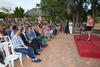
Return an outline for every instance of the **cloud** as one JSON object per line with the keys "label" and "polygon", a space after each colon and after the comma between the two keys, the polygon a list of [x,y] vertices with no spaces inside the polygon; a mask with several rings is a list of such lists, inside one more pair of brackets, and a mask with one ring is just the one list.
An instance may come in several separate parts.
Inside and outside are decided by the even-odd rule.
{"label": "cloud", "polygon": [[0,7],[13,8],[16,6],[15,3],[12,2],[8,0],[0,0]]}
{"label": "cloud", "polygon": [[29,9],[33,9],[31,8],[36,7],[36,4],[41,2],[39,1],[41,0],[0,0],[0,7],[4,7],[14,9],[16,6],[24,8],[25,10]]}

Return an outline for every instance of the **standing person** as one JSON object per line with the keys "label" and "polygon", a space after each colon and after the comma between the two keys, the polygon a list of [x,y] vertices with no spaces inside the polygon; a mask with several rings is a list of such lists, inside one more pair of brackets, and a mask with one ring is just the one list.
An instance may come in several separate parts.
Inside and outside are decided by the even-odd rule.
{"label": "standing person", "polygon": [[92,16],[88,15],[87,18],[87,23],[86,27],[87,25],[86,29],[88,36],[87,42],[88,41],[90,41],[91,33],[91,31],[93,26],[94,20],[93,22]]}
{"label": "standing person", "polygon": [[69,30],[70,34],[72,34],[73,26],[73,24],[70,20],[69,23]]}
{"label": "standing person", "polygon": [[69,34],[69,24],[68,20],[66,20],[65,27],[65,33]]}

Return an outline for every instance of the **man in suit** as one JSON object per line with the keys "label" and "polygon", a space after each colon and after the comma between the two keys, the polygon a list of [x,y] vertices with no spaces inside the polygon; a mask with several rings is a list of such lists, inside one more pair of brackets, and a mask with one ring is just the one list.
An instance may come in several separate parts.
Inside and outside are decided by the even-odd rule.
{"label": "man in suit", "polygon": [[49,45],[47,44],[47,40],[45,36],[40,34],[38,30],[37,30],[35,26],[32,26],[32,33],[36,36],[34,37],[38,39],[42,42],[43,40],[44,46],[45,46]]}
{"label": "man in suit", "polygon": [[44,48],[44,46],[41,41],[41,40],[36,37],[36,34],[33,33],[30,27],[26,28],[28,29],[26,33],[26,36],[28,40],[33,42],[38,43],[38,46],[37,46],[39,50],[41,46],[42,47]]}
{"label": "man in suit", "polygon": [[22,39],[25,45],[33,48],[35,55],[40,55],[38,52],[38,48],[36,47],[37,43],[29,41],[28,40],[25,33],[26,32],[25,27],[22,27],[21,30],[20,36]]}

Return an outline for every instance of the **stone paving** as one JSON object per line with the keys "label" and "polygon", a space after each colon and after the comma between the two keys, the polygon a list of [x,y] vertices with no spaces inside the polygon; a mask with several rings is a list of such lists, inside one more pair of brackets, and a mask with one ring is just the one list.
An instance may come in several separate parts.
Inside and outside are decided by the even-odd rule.
{"label": "stone paving", "polygon": [[[47,43],[49,44],[48,47],[43,49],[43,51],[42,51],[40,56],[36,56],[41,59],[42,59],[42,62],[38,63],[34,63],[30,60],[32,59],[27,59],[25,55],[23,55],[23,62],[24,66],[22,67],[100,67],[100,58],[92,58],[80,57],[76,46],[75,42],[73,38],[73,35],[67,35],[63,33],[59,33],[57,36]],[[21,67],[20,62],[19,64],[19,60],[16,60],[15,63],[15,67]]]}

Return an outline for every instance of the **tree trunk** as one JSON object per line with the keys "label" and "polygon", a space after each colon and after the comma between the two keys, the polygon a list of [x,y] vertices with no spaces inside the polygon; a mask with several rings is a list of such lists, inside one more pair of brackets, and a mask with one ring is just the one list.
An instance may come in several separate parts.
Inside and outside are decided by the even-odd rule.
{"label": "tree trunk", "polygon": [[76,23],[80,22],[79,21],[79,13],[77,11],[76,19]]}
{"label": "tree trunk", "polygon": [[76,17],[75,19],[75,14],[73,14],[73,31],[75,31],[75,24],[76,22],[75,21]]}
{"label": "tree trunk", "polygon": [[96,19],[96,7],[95,0],[92,0],[92,14],[94,22],[95,25]]}

